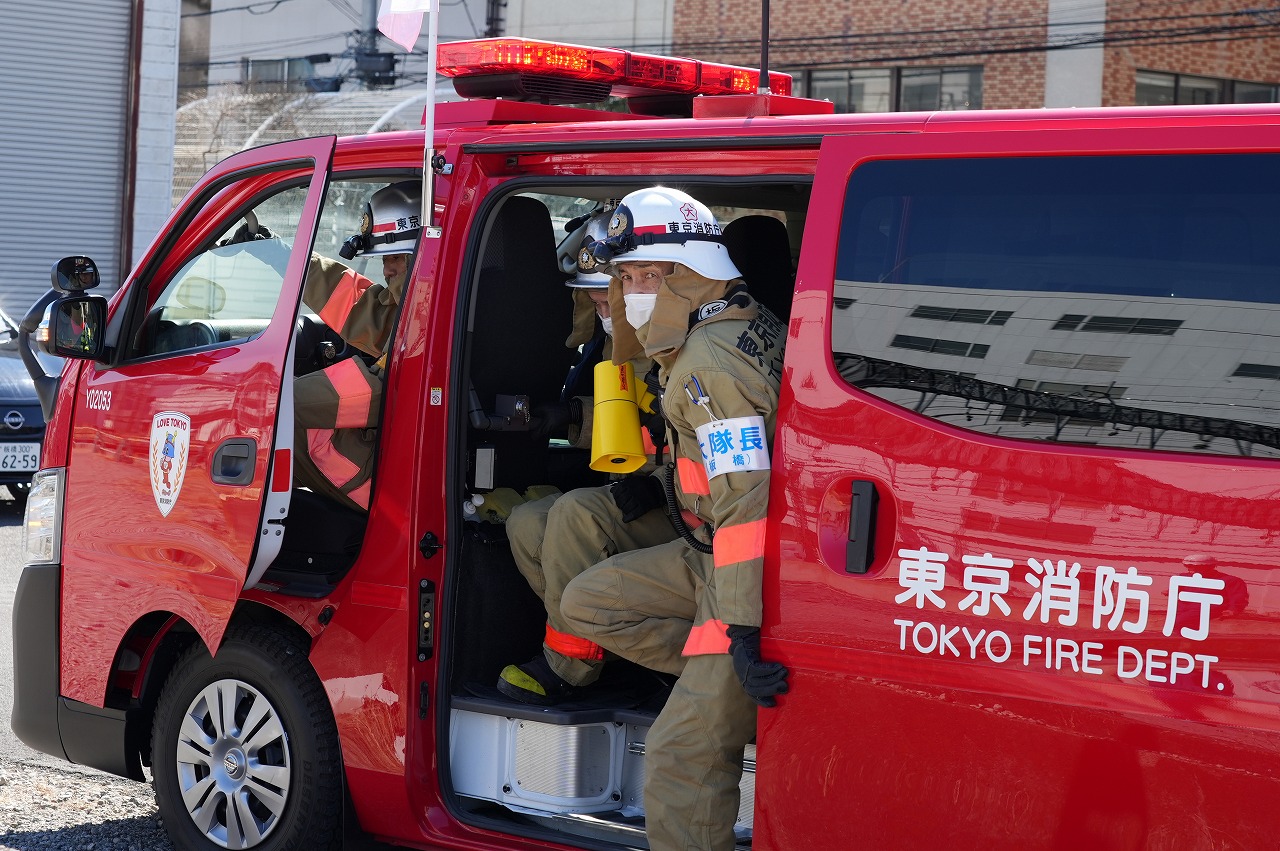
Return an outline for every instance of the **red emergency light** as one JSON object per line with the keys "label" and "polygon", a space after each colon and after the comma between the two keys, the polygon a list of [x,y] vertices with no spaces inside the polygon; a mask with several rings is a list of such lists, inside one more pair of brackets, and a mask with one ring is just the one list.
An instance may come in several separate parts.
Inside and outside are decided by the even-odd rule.
{"label": "red emergency light", "polygon": [[[669,111],[676,102],[687,107],[695,95],[756,94],[759,83],[759,70],[690,59],[643,54],[625,50],[565,44],[518,38],[492,38],[439,44],[437,49],[439,73],[453,79],[455,89],[463,98],[503,98],[540,101],[546,103],[580,103],[602,100],[611,94],[628,98],[634,112]],[[769,87],[773,94],[791,95],[791,75],[770,72]]]}

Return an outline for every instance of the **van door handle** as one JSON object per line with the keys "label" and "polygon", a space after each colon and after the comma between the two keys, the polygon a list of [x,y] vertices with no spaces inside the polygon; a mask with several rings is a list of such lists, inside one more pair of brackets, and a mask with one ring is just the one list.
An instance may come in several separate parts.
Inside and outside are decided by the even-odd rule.
{"label": "van door handle", "polygon": [[878,494],[873,482],[855,479],[852,483],[852,497],[846,551],[846,573],[866,574],[874,560],[874,545],[875,519],[878,503]]}
{"label": "van door handle", "polygon": [[210,472],[213,483],[242,486],[252,482],[254,473],[256,453],[256,441],[248,438],[229,438],[219,445],[214,454],[212,468]]}

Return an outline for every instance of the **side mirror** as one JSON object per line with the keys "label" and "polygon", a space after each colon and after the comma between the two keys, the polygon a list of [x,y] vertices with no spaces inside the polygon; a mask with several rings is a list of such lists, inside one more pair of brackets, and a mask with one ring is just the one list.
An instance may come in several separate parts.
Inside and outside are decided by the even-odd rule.
{"label": "side mirror", "polygon": [[84,359],[97,359],[102,352],[102,334],[106,319],[106,299],[96,296],[71,296],[54,303],[51,319],[52,331],[52,352],[57,356]]}
{"label": "side mirror", "polygon": [[86,256],[70,256],[64,258],[54,265],[51,274],[52,287],[60,293],[76,293],[99,286],[100,280],[97,264]]}

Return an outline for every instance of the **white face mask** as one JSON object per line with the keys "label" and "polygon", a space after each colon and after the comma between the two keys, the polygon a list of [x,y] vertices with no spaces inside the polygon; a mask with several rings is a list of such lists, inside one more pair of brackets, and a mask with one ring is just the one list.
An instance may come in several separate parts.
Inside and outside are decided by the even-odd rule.
{"label": "white face mask", "polygon": [[624,295],[625,311],[628,322],[634,329],[639,329],[648,324],[655,308],[658,293],[637,293]]}
{"label": "white face mask", "polygon": [[600,319],[604,332],[609,336],[613,336],[613,322],[611,317],[605,317]]}

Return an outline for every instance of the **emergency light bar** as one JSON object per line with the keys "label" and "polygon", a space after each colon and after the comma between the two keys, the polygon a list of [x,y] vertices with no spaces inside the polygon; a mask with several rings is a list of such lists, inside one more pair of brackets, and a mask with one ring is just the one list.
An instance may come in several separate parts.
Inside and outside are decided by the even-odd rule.
{"label": "emergency light bar", "polygon": [[[610,94],[627,97],[682,95],[688,98],[698,95],[757,94],[759,84],[759,70],[689,59],[642,54],[620,49],[592,47],[515,38],[492,38],[439,44],[437,69],[441,75],[453,78],[455,90],[463,97],[502,97],[540,100],[544,102],[571,103],[602,100]],[[769,88],[773,94],[791,95],[791,75],[769,72]]]}

